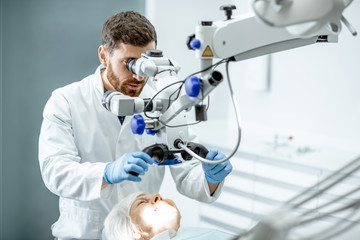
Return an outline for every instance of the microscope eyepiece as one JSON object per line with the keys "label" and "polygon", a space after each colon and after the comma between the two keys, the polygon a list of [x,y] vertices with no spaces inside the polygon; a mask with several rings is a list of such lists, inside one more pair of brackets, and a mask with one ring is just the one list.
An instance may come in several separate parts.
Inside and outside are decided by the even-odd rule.
{"label": "microscope eyepiece", "polygon": [[[140,58],[130,58],[126,60],[125,64],[127,69],[132,73],[138,75],[136,76],[144,77],[148,76],[149,77],[154,77],[158,72],[159,71],[165,69],[174,69],[174,66],[172,62],[168,59],[164,59],[163,55],[161,50],[151,49],[147,49],[146,53],[142,53]],[[174,70],[177,72],[179,68]]]}
{"label": "microscope eyepiece", "polygon": [[131,72],[135,74],[136,74],[135,70],[136,60],[138,59],[133,58],[129,58],[126,62],[126,68]]}

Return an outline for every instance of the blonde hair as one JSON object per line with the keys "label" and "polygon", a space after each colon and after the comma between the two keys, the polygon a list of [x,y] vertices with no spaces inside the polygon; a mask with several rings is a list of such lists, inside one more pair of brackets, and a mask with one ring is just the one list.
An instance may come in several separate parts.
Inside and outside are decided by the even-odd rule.
{"label": "blonde hair", "polygon": [[106,240],[126,240],[135,239],[134,236],[136,229],[131,220],[129,212],[132,204],[136,199],[140,195],[144,192],[135,192],[123,199],[117,204],[115,205],[106,218],[104,224],[104,231]]}

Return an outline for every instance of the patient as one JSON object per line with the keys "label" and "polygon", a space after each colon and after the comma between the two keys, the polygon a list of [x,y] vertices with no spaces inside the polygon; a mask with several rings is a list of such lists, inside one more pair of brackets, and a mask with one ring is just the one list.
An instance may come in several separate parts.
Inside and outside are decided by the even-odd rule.
{"label": "patient", "polygon": [[209,240],[214,239],[231,239],[232,235],[222,232],[214,230],[201,228],[180,228],[180,222],[181,216],[179,211],[174,202],[169,199],[163,199],[160,194],[145,195],[144,193],[139,192],[130,195],[115,206],[111,211],[107,217],[104,224],[103,240],[163,240],[196,239],[200,240],[205,239]]}

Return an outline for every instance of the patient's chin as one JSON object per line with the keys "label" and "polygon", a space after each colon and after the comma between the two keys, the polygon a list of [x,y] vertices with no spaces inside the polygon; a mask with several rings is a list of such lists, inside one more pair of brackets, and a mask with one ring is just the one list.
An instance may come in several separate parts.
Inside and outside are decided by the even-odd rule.
{"label": "patient's chin", "polygon": [[164,218],[156,222],[153,222],[152,227],[153,232],[157,234],[164,231],[169,230],[177,232],[180,226],[180,215],[176,213],[171,213],[173,214],[169,214]]}
{"label": "patient's chin", "polygon": [[177,231],[179,229],[180,225],[180,219],[178,219],[175,215],[173,218],[169,218],[165,219],[164,220],[160,222],[154,223],[152,227],[154,231],[158,232],[158,233],[162,231],[169,230],[173,230]]}

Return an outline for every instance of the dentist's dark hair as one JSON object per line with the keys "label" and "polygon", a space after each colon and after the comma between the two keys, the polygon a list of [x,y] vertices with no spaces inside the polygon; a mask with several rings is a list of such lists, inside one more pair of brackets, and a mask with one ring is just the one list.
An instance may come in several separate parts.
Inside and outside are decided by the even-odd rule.
{"label": "dentist's dark hair", "polygon": [[157,35],[154,27],[146,17],[137,12],[134,11],[118,12],[112,16],[104,23],[102,31],[102,44],[107,47],[108,50],[111,54],[118,46],[118,44],[122,43],[129,44],[142,47],[148,44],[153,41],[157,44]]}

